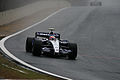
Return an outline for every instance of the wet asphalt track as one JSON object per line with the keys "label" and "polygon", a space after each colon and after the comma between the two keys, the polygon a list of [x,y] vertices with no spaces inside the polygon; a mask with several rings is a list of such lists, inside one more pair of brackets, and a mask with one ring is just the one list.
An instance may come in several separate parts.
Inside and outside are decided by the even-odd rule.
{"label": "wet asphalt track", "polygon": [[[120,1],[118,0],[101,0],[103,4],[101,7],[96,6],[92,7],[88,6],[78,6],[78,2],[76,2],[77,6],[76,7],[74,3],[74,7],[68,8],[60,12],[38,25],[22,33],[7,40],[5,44],[6,48],[13,54],[17,57],[26,62],[32,65],[37,67],[51,72],[57,74],[67,77],[71,78],[74,80],[120,80]],[[35,31],[47,31],[47,29],[51,26],[55,26],[56,31],[60,32],[63,39],[67,39],[78,44],[78,55],[77,60],[68,60],[59,58],[39,57],[32,56],[32,54],[30,53],[26,53],[25,50],[25,41],[27,36],[34,36]]]}

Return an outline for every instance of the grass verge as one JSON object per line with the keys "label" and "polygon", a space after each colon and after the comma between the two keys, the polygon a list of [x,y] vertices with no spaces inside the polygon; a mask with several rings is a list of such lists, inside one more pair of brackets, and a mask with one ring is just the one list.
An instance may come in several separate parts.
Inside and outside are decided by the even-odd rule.
{"label": "grass verge", "polygon": [[54,77],[44,74],[32,71],[21,67],[16,64],[15,63],[8,60],[0,54],[0,79],[35,79],[50,80],[61,80],[59,79]]}

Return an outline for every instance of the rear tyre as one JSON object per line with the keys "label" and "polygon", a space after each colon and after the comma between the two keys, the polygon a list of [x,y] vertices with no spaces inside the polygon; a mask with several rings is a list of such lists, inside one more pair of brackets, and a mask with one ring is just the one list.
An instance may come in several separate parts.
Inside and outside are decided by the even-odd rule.
{"label": "rear tyre", "polygon": [[42,42],[39,40],[35,39],[34,42],[32,51],[32,55],[35,56],[40,56],[41,55],[41,51],[42,47],[41,49]]}
{"label": "rear tyre", "polygon": [[77,44],[73,43],[70,43],[69,45],[69,49],[70,48],[72,52],[70,54],[69,52],[68,59],[73,60],[75,60],[77,56]]}
{"label": "rear tyre", "polygon": [[26,41],[26,52],[32,52],[32,42],[34,38],[30,37],[28,37]]}

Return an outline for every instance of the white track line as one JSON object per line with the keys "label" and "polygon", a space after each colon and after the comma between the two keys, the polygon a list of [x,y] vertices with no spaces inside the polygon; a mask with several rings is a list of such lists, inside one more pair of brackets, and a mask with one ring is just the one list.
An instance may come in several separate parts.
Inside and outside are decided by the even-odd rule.
{"label": "white track line", "polygon": [[5,53],[6,54],[13,59],[18,62],[33,69],[41,72],[46,74],[54,76],[60,78],[68,80],[72,80],[72,79],[65,77],[55,74],[54,74],[50,72],[48,72],[46,71],[33,66],[23,61],[16,57],[6,49],[4,43],[5,45],[5,41],[12,37],[17,35],[35,26],[47,20],[47,19],[60,12],[63,10],[67,9],[67,7],[65,8],[63,8],[55,12],[46,18],[41,21],[26,28],[18,32],[4,38],[0,41],[0,47]]}

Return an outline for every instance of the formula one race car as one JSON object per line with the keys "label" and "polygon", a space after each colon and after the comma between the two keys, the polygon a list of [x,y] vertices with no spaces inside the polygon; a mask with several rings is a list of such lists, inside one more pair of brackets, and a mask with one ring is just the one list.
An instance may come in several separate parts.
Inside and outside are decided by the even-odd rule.
{"label": "formula one race car", "polygon": [[26,52],[32,52],[33,55],[36,56],[44,55],[49,56],[56,56],[54,57],[59,56],[67,57],[68,59],[72,59],[72,60],[76,59],[77,55],[77,44],[73,43],[71,43],[67,40],[62,40],[60,39],[60,35],[59,33],[55,33],[53,32],[54,28],[49,28],[50,32],[37,32],[35,33],[35,37],[28,37],[26,41]]}

